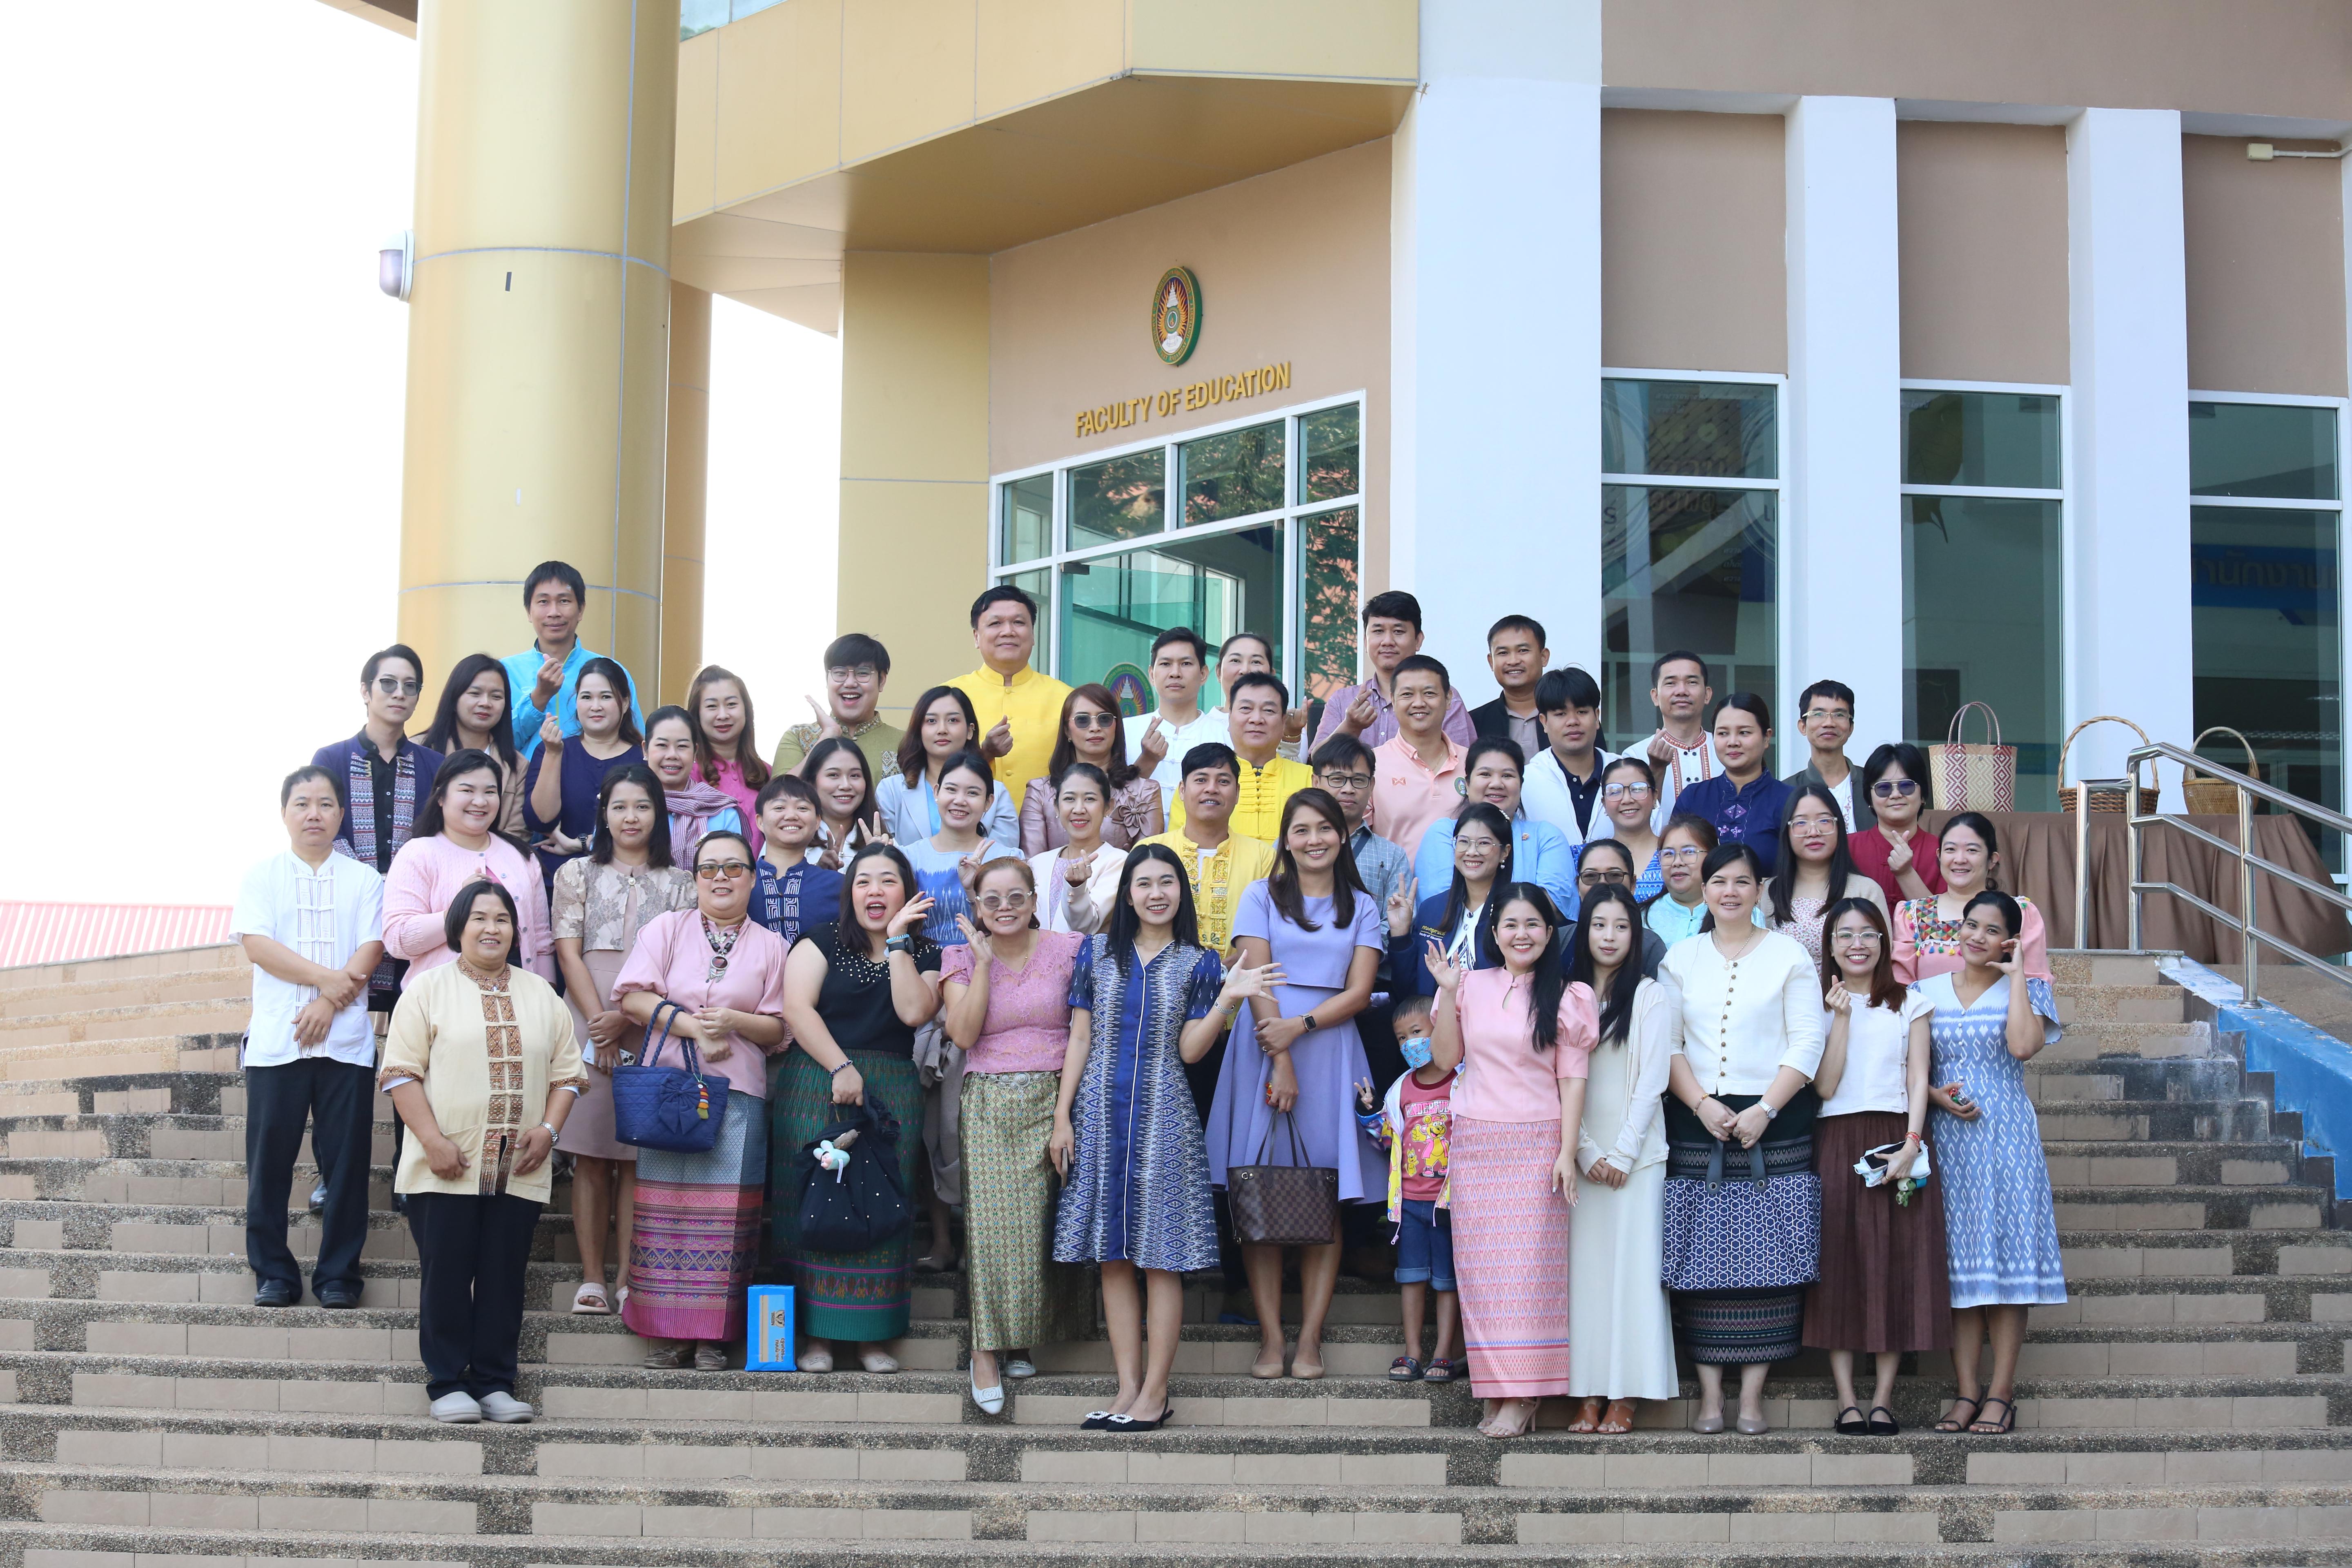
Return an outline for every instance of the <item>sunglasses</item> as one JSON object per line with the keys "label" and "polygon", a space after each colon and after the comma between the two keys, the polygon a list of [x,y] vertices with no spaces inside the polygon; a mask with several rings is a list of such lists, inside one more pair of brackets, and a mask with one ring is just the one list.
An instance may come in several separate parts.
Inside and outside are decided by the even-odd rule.
{"label": "sunglasses", "polygon": [[1106,713],[1076,712],[1070,715],[1069,721],[1073,728],[1079,730],[1109,729],[1118,722],[1118,715]]}
{"label": "sunglasses", "polygon": [[1872,794],[1876,797],[1891,799],[1899,796],[1907,796],[1916,794],[1919,788],[1918,781],[1906,779],[1881,780],[1873,784]]}
{"label": "sunglasses", "polygon": [[699,880],[733,879],[749,874],[751,868],[748,863],[740,860],[730,860],[722,862],[703,863],[695,867],[695,875]]}

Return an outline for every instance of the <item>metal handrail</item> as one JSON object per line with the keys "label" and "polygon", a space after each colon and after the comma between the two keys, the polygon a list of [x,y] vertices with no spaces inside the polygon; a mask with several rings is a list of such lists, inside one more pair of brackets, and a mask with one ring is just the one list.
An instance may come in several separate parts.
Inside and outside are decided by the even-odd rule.
{"label": "metal handrail", "polygon": [[[2319,883],[2253,852],[2253,802],[2259,798],[2338,834],[2352,835],[2352,819],[2168,742],[2149,742],[2127,752],[2128,779],[2082,780],[2077,827],[2076,941],[2088,946],[2088,804],[2095,784],[2124,790],[2126,816],[2128,943],[2131,952],[2140,949],[2143,899],[2150,892],[2167,892],[2241,935],[2243,966],[2242,996],[2249,1004],[2258,999],[2259,953],[2264,944],[2352,989],[2352,973],[2260,928],[2257,903],[2257,872],[2269,875],[2352,913],[2352,898],[2335,886]],[[2159,823],[2234,857],[2238,862],[2242,912],[2234,916],[2172,881],[2143,881],[2141,829]],[[2238,787],[2238,841],[2234,844],[2190,822],[2185,815],[2139,811],[2141,768],[2167,759],[2214,779],[2228,781]]]}

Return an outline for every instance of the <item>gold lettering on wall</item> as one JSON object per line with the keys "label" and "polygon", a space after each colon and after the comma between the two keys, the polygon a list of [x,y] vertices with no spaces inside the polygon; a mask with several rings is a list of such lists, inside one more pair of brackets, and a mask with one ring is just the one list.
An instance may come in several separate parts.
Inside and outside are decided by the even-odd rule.
{"label": "gold lettering on wall", "polygon": [[1286,361],[1108,403],[1076,412],[1074,433],[1079,437],[1097,436],[1182,412],[1193,411],[1289,389],[1292,384],[1292,363]]}

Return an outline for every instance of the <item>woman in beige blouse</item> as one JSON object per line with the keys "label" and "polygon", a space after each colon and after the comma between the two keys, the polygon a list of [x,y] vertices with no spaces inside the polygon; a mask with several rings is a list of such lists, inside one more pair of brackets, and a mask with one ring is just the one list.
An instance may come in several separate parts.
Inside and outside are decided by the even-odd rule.
{"label": "woman in beige blouse", "polygon": [[[573,1190],[574,1229],[583,1271],[572,1308],[573,1314],[606,1315],[614,1308],[605,1290],[605,1241],[608,1224],[616,1231],[614,1256],[625,1269],[633,1237],[636,1149],[615,1138],[611,1074],[623,1051],[632,1049],[642,1031],[615,1005],[614,986],[642,927],[657,915],[689,907],[696,901],[692,874],[674,864],[666,795],[648,767],[632,764],[608,772],[601,786],[592,853],[566,861],[555,875],[551,905],[556,952],[588,1079],[557,1147],[577,1157]],[[629,1285],[625,1277],[618,1287],[625,1301]]]}
{"label": "woman in beige blouse", "polygon": [[393,1016],[379,1079],[409,1133],[394,1177],[421,1258],[420,1345],[434,1418],[446,1422],[529,1422],[534,1410],[513,1395],[529,1258],[537,1218],[551,1194],[550,1155],[584,1079],[571,1017],[551,984],[509,962],[518,932],[515,900],[503,886],[483,879],[463,888],[448,907],[445,937],[457,960],[413,976]]}

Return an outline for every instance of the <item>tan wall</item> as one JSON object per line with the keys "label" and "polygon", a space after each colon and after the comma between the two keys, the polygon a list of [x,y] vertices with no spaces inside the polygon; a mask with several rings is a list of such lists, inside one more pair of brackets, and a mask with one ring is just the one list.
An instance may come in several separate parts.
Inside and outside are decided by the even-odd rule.
{"label": "tan wall", "polygon": [[1607,110],[1601,119],[1602,363],[1612,367],[1784,372],[1787,368],[1784,124],[1780,117]]}
{"label": "tan wall", "polygon": [[2347,395],[2344,208],[2340,166],[2331,160],[2248,161],[2243,138],[2183,137],[2183,190],[2190,386],[2195,389],[2339,395]]}
{"label": "tan wall", "polygon": [[2338,0],[1603,0],[1603,60],[1608,86],[1810,94],[1841,94],[2005,103],[2155,108],[2352,120],[2352,7]]}
{"label": "tan wall", "polygon": [[[1366,393],[1364,552],[1370,592],[1386,585],[1390,142],[1384,140],[996,255],[991,286],[990,469],[1002,473],[1360,389]],[[1289,388],[1081,437],[1075,433],[1078,411],[1286,361],[1293,369]],[[1147,334],[1153,284],[1170,265],[1190,266],[1202,283],[1203,328],[1187,363],[1171,368],[1155,355]]]}
{"label": "tan wall", "polygon": [[2057,127],[1906,121],[1897,125],[1902,321],[1902,374],[1905,377],[2063,384],[2069,380],[2069,340],[2067,172],[2063,129]]}

